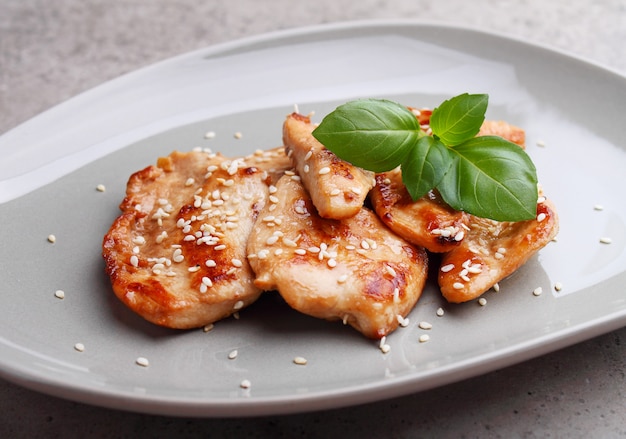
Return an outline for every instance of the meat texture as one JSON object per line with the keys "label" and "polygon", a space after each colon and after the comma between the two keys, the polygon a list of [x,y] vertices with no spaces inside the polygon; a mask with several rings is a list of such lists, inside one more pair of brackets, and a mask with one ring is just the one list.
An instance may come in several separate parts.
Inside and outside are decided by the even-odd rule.
{"label": "meat texture", "polygon": [[378,339],[394,331],[415,305],[423,289],[427,273],[427,258],[424,250],[413,246],[387,229],[371,210],[362,207],[353,217],[342,220],[328,220],[320,216],[297,175],[285,175],[278,181],[271,203],[267,204],[259,216],[248,243],[248,258],[257,277],[254,285],[263,290],[276,289],[291,307],[305,314],[328,320],[341,320],[370,338]]}
{"label": "meat texture", "polygon": [[528,259],[552,240],[558,232],[558,218],[554,205],[541,195],[537,207],[537,218],[531,220],[516,222],[500,222],[488,219],[470,216],[469,230],[461,244],[456,248],[442,256],[442,261],[438,276],[438,280],[442,295],[450,302],[459,303],[477,298],[497,283],[521,267]]}
{"label": "meat texture", "polygon": [[374,183],[374,173],[355,166],[339,158],[320,143],[311,134],[315,127],[311,122],[309,117],[295,113],[288,116],[283,125],[283,141],[288,155],[291,159],[293,164],[321,217],[333,219],[341,219],[348,218],[358,213]]}
{"label": "meat texture", "polygon": [[202,326],[230,315],[255,301],[262,291],[254,285],[254,275],[246,259],[247,240],[257,215],[267,202],[269,187],[290,163],[281,148],[233,160],[205,152],[173,153],[167,157],[159,159],[156,166],[150,166],[132,175],[128,182],[126,196],[120,206],[123,213],[117,218],[104,238],[103,254],[114,292],[123,303],[149,321],[162,326],[185,329]]}
{"label": "meat texture", "polygon": [[[404,185],[400,168],[376,175],[376,185],[369,195],[376,212],[386,225],[403,238],[432,252],[440,253],[449,251],[459,246],[465,236],[468,229],[469,217],[466,213],[454,210],[448,206],[434,190],[418,200],[413,200]],[[522,129],[502,121],[485,121],[477,136],[493,135],[500,136],[524,148],[525,133]],[[426,129],[429,122],[430,110],[413,110],[421,125]]]}

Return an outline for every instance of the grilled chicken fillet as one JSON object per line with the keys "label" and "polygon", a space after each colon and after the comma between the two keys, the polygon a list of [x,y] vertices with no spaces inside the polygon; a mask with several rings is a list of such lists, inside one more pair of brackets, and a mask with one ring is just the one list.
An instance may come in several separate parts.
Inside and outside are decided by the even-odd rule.
{"label": "grilled chicken fillet", "polygon": [[311,122],[309,117],[293,113],[286,118],[283,127],[283,141],[288,155],[291,159],[293,164],[321,217],[333,219],[342,219],[351,217],[359,212],[370,190],[375,184],[373,172],[364,170],[338,158],[335,154],[328,150],[319,142],[311,134],[315,127]]}
{"label": "grilled chicken fillet", "polygon": [[282,148],[239,159],[227,159],[222,156],[202,152],[174,153],[130,177],[127,187],[127,194],[120,206],[122,213],[115,221],[103,240],[103,254],[114,292],[123,303],[149,321],[162,326],[185,329],[202,326],[228,316],[255,301],[262,291],[254,285],[254,275],[246,259],[247,239],[256,217],[268,200],[268,189],[274,178],[289,164]]}
{"label": "grilled chicken fillet", "polygon": [[421,294],[427,275],[427,258],[424,250],[413,246],[388,230],[370,209],[362,208],[352,217],[342,220],[331,220],[320,217],[310,197],[297,177],[286,175],[278,181],[273,204],[268,203],[260,214],[248,243],[248,259],[257,276],[254,285],[263,290],[276,289],[291,307],[305,314],[328,320],[341,320],[370,338],[378,339],[392,332],[413,308]]}

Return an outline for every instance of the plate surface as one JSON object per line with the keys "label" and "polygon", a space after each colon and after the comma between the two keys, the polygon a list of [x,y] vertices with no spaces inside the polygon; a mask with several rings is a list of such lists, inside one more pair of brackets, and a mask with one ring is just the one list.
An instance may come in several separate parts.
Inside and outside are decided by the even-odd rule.
{"label": "plate surface", "polygon": [[[475,30],[406,22],[378,22],[345,24],[288,31],[225,44],[174,58],[114,80],[56,107],[0,137],[0,203],[3,318],[0,322],[0,376],[33,389],[90,404],[158,414],[197,416],[243,416],[299,412],[357,404],[423,390],[500,368],[626,325],[626,209],[621,192],[626,185],[626,126],[620,121],[626,111],[626,78],[565,54]],[[126,309],[112,294],[100,253],[101,239],[116,216],[128,176],[172,151],[206,147],[234,156],[280,145],[282,119],[297,103],[302,114],[315,111],[318,121],[338,104],[359,97],[386,97],[408,105],[433,107],[446,98],[463,92],[490,93],[489,119],[504,119],[527,130],[527,150],[535,163],[546,194],[556,202],[562,227],[557,239],[501,285],[500,293],[486,292],[487,304],[446,305],[431,280],[410,317],[410,324],[386,339],[392,350],[386,354],[350,328],[296,314],[271,292],[236,318],[218,322],[212,331],[175,331],[153,326]],[[148,358],[149,368],[136,365],[137,357]],[[306,366],[293,364],[296,355],[308,359]],[[420,320],[432,323],[430,331],[418,328]],[[424,344],[417,339],[426,332],[431,338]],[[245,378],[251,382],[250,389],[239,388]],[[65,299],[55,298],[55,290],[64,290]],[[539,286],[544,292],[538,297],[531,293]],[[439,306],[446,311],[440,318],[435,314]],[[237,359],[227,359],[236,348]]]}

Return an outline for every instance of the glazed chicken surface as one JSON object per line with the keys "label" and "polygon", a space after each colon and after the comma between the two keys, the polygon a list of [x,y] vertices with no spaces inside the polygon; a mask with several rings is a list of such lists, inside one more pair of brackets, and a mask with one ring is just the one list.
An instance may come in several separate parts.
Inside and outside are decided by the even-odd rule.
{"label": "glazed chicken surface", "polygon": [[424,250],[413,246],[393,233],[383,225],[373,212],[363,206],[354,217],[342,220],[328,220],[319,215],[309,195],[298,178],[286,175],[276,184],[275,203],[267,204],[259,215],[257,222],[248,242],[248,258],[256,275],[255,286],[264,290],[276,290],[291,307],[305,314],[328,320],[341,320],[370,338],[378,339],[392,332],[412,309],[422,293],[427,273],[427,259]]}
{"label": "glazed chicken surface", "polygon": [[438,282],[443,296],[450,302],[457,303],[469,301],[478,297],[522,266],[532,256],[551,241],[558,233],[558,217],[553,203],[541,194],[537,206],[537,217],[532,220],[516,222],[500,222],[470,215],[469,230],[465,238],[459,246],[443,255],[438,277]]}
{"label": "glazed chicken surface", "polygon": [[174,153],[158,160],[157,166],[150,166],[132,175],[127,186],[127,194],[120,206],[123,213],[115,221],[103,240],[103,254],[114,292],[123,303],[147,320],[159,325],[182,329],[202,326],[228,316],[255,301],[262,291],[254,285],[254,276],[246,257],[247,240],[257,215],[267,201],[270,184],[289,164],[281,148],[243,158],[231,159],[204,152]]}
{"label": "glazed chicken surface", "polygon": [[315,127],[311,122],[309,117],[297,113],[293,113],[288,116],[283,125],[283,140],[285,149],[310,196],[320,216],[333,219],[342,219],[351,217],[358,213],[363,205],[368,193],[375,183],[373,172],[362,169],[340,159],[315,139],[311,133]]}

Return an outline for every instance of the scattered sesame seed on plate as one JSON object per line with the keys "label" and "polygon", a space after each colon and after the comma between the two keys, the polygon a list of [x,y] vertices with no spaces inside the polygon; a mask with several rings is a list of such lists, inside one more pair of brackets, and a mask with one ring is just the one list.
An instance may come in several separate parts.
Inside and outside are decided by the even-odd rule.
{"label": "scattered sesame seed on plate", "polygon": [[419,339],[418,339],[420,343],[424,343],[430,340],[430,336],[427,334],[423,334],[421,335],[420,335]]}
{"label": "scattered sesame seed on plate", "polygon": [[237,139],[241,139],[242,137],[242,133],[240,132],[235,132],[234,134],[234,138]]}
{"label": "scattered sesame seed on plate", "polygon": [[436,315],[440,317],[444,315],[445,313],[444,309],[440,307],[440,308],[437,309],[436,314]]}
{"label": "scattered sesame seed on plate", "polygon": [[83,352],[85,349],[85,347],[83,343],[77,343],[74,345],[74,349],[79,352]]}
{"label": "scattered sesame seed on plate", "polygon": [[203,332],[209,332],[214,328],[214,324],[210,323],[212,324],[208,324],[203,327]]}
{"label": "scattered sesame seed on plate", "polygon": [[246,379],[245,379],[241,381],[240,386],[241,388],[246,389],[250,388],[251,387],[251,383],[250,380]]}
{"label": "scattered sesame seed on plate", "polygon": [[56,241],[56,236],[54,234],[50,234],[49,236],[48,234],[47,240],[51,243],[55,243]]}
{"label": "scattered sesame seed on plate", "polygon": [[228,359],[234,360],[233,359],[237,358],[238,354],[238,351],[236,350],[232,350],[228,355]]}
{"label": "scattered sesame seed on plate", "polygon": [[599,241],[600,243],[604,244],[608,244],[612,243],[612,239],[609,237],[601,237]]}
{"label": "scattered sesame seed on plate", "polygon": [[596,204],[595,206],[594,204],[594,210],[598,211],[602,211],[604,208],[604,206],[600,204]]}
{"label": "scattered sesame seed on plate", "polygon": [[541,140],[538,140],[536,143],[537,146],[541,147],[545,147],[546,145],[545,141]]}
{"label": "scattered sesame seed on plate", "polygon": [[216,137],[216,133],[213,131],[209,131],[205,133],[204,138],[207,139],[212,139]]}
{"label": "scattered sesame seed on plate", "polygon": [[481,298],[478,300],[478,304],[481,306],[485,306],[487,303],[487,299],[483,298]]}
{"label": "scattered sesame seed on plate", "polygon": [[149,362],[147,358],[143,357],[138,357],[135,362],[136,362],[136,364],[143,367],[147,367],[149,366]]}
{"label": "scattered sesame seed on plate", "polygon": [[554,287],[555,291],[560,292],[562,290],[563,286],[561,282],[556,282],[554,285]]}
{"label": "scattered sesame seed on plate", "polygon": [[106,188],[103,184],[99,184],[96,186],[96,190],[100,192],[105,192]]}
{"label": "scattered sesame seed on plate", "polygon": [[430,322],[423,321],[421,322],[419,322],[418,327],[421,329],[428,330],[432,329],[432,324],[428,323]]}
{"label": "scattered sesame seed on plate", "polygon": [[293,359],[293,363],[299,365],[305,365],[307,364],[307,360],[303,357],[299,356],[297,356]]}
{"label": "scattered sesame seed on plate", "polygon": [[533,290],[533,295],[536,296],[540,296],[543,292],[543,291],[542,287],[538,287]]}
{"label": "scattered sesame seed on plate", "polygon": [[62,290],[56,290],[54,294],[56,298],[60,299],[64,299],[65,297],[65,292]]}

